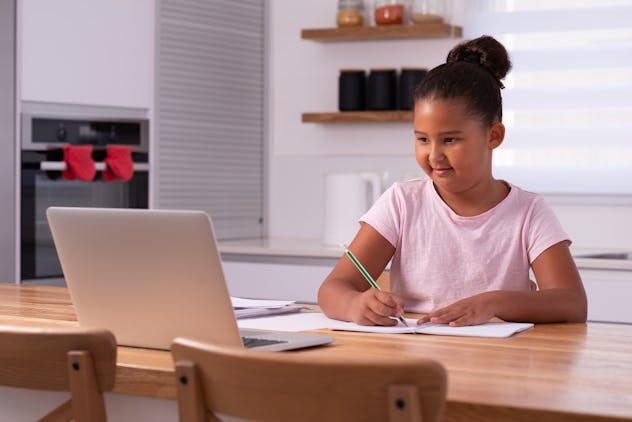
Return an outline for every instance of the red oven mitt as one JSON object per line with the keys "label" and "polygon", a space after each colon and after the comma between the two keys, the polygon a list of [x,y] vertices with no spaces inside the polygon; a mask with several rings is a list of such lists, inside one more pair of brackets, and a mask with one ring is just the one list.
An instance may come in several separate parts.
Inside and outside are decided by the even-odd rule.
{"label": "red oven mitt", "polygon": [[107,151],[107,155],[104,161],[106,164],[106,168],[102,173],[103,179],[107,181],[113,181],[119,179],[126,182],[132,178],[134,171],[132,158],[131,156],[132,148],[128,146],[116,145],[108,145],[106,151]]}
{"label": "red oven mitt", "polygon": [[96,170],[94,161],[92,157],[92,145],[82,145],[78,146],[74,145],[64,145],[63,148],[64,157],[63,159],[66,164],[67,169],[62,172],[63,177],[68,180],[78,179],[82,181],[89,181],[93,180],[96,174]]}

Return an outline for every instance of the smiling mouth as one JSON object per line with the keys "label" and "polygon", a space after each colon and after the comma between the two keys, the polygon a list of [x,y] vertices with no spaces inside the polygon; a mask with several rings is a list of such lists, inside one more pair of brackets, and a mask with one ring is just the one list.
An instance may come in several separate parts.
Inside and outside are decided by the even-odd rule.
{"label": "smiling mouth", "polygon": [[448,174],[454,169],[450,168],[433,168],[433,173],[440,177]]}

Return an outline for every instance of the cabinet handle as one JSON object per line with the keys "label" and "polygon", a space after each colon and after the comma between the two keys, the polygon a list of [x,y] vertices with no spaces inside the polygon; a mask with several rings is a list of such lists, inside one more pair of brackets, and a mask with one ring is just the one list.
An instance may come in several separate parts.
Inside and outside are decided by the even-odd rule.
{"label": "cabinet handle", "polygon": [[[42,161],[40,164],[40,169],[43,171],[63,171],[67,170],[67,166],[66,162],[60,161]],[[149,163],[134,163],[133,167],[135,171],[149,171]],[[106,170],[107,166],[105,162],[95,162],[95,167],[97,171],[101,171]]]}

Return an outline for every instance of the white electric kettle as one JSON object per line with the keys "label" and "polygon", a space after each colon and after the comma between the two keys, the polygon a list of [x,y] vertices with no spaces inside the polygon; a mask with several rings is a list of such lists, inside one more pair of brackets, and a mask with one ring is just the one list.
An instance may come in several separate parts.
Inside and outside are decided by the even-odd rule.
{"label": "white electric kettle", "polygon": [[322,242],[327,245],[349,244],[353,239],[359,228],[358,220],[382,194],[382,177],[381,173],[363,172],[361,173],[335,173],[325,174],[324,227]]}

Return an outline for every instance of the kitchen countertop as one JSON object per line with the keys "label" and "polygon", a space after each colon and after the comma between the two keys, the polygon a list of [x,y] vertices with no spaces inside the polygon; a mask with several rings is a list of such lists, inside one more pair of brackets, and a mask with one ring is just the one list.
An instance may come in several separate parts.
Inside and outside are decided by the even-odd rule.
{"label": "kitchen countertop", "polygon": [[[343,255],[340,247],[335,245],[325,245],[318,239],[292,238],[273,238],[260,238],[220,241],[219,246],[221,254],[242,255],[247,255],[263,257],[327,258],[336,259]],[[621,252],[628,253],[632,252],[632,248],[627,250],[619,249],[610,249],[573,246],[571,251],[575,257],[576,265],[581,269],[632,270],[632,260],[583,258],[580,256],[597,253],[616,253]]]}
{"label": "kitchen countertop", "polygon": [[222,254],[262,255],[267,256],[300,257],[327,258],[337,258],[341,257],[343,252],[340,246],[332,245],[325,245],[318,239],[290,238],[274,238],[261,238],[221,241],[219,241],[219,249]]}
{"label": "kitchen countertop", "polygon": [[574,253],[576,265],[580,269],[593,269],[616,270],[632,271],[632,260],[609,259],[583,258],[575,255],[584,255],[582,254]]}

